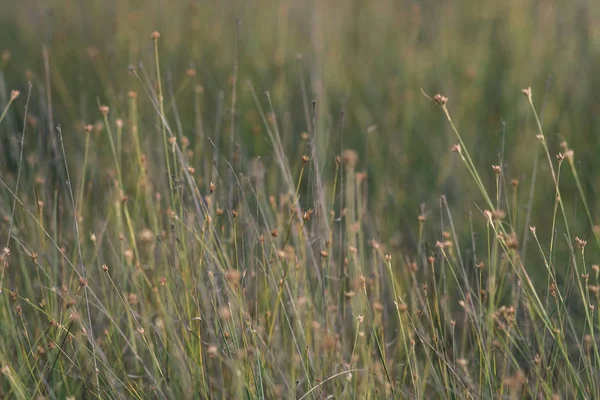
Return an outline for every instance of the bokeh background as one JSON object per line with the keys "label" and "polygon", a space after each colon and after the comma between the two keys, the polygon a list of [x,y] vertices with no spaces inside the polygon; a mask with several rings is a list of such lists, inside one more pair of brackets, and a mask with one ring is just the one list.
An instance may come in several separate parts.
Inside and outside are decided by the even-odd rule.
{"label": "bokeh background", "polygon": [[[278,169],[248,86],[250,81],[263,101],[263,92],[269,91],[290,159],[307,152],[301,136],[311,125],[311,100],[317,99],[317,150],[323,171],[332,171],[335,157],[348,147],[358,152],[358,170],[367,172],[369,235],[392,247],[416,246],[413,233],[424,203],[434,219],[439,217],[439,195],[446,194],[458,221],[458,230],[469,234],[469,213],[477,214],[484,202],[451,146],[457,141],[442,113],[421,92],[448,96],[448,107],[492,194],[495,180],[491,165],[502,163],[506,189],[512,179],[519,179],[519,212],[525,215],[528,203],[532,208],[530,225],[537,225],[542,239],[548,237],[555,194],[548,167],[538,146],[536,122],[520,89],[531,86],[536,107],[540,113],[551,152],[557,153],[564,139],[574,151],[594,220],[599,222],[600,119],[600,3],[591,0],[421,1],[392,0],[272,1],[239,1],[27,0],[17,1],[2,0],[0,20],[0,104],[3,108],[13,88],[26,94],[28,80],[34,87],[29,113],[36,140],[27,144],[26,154],[37,153],[38,174],[51,173],[53,163],[42,156],[52,144],[52,124],[62,124],[69,161],[76,166],[82,163],[85,138],[81,127],[102,120],[97,103],[111,106],[110,119],[127,119],[127,95],[133,89],[146,98],[138,80],[128,70],[129,65],[153,77],[154,71],[152,31],[159,30],[161,63],[171,97],[177,101],[180,127],[196,150],[207,146],[205,137],[217,138],[217,147],[230,148],[232,74],[238,50],[239,75],[234,139],[245,169],[254,157],[260,157],[267,171]],[[0,129],[2,137],[0,167],[4,174],[14,170],[19,150],[16,133],[21,123],[24,102],[17,103]],[[561,185],[576,236],[593,236],[570,173],[565,171]],[[148,100],[140,103],[141,137],[147,147],[156,141],[157,156],[162,150],[156,131],[156,115]],[[91,154],[95,182],[101,187],[111,161],[105,141],[99,139]],[[199,138],[194,113],[195,92],[201,88],[203,138]],[[530,201],[531,179],[537,158],[539,175]],[[524,217],[517,222],[519,232],[527,232]],[[52,120],[48,111],[48,88],[52,95]],[[174,110],[168,107],[166,116],[175,124]],[[440,234],[433,223],[430,240]],[[45,70],[44,48],[49,59]]]}

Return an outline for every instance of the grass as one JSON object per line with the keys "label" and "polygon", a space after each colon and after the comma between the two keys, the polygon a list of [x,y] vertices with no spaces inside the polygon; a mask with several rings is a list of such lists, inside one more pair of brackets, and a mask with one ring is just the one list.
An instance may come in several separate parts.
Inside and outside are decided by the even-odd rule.
{"label": "grass", "polygon": [[[553,85],[536,69],[559,54],[539,36],[559,34],[555,21],[581,15],[526,1],[543,26],[532,33],[518,12],[523,4],[466,7],[460,16],[453,7],[399,9],[380,0],[359,15],[330,5],[312,4],[308,17],[315,19],[308,46],[302,38],[304,16],[291,2],[258,11],[237,5],[205,5],[214,22],[191,5],[163,10],[156,4],[135,12],[133,2],[114,3],[116,33],[93,46],[72,32],[94,37],[93,28],[75,29],[78,14],[65,2],[57,2],[55,13],[63,19],[54,39],[29,59],[24,51],[40,44],[28,20],[45,9],[12,9],[17,40],[6,34],[0,72],[0,143],[4,156],[0,177],[1,253],[0,264],[0,397],[21,399],[272,398],[600,398],[599,304],[600,244],[591,155],[595,145],[582,133],[557,135],[557,127],[594,129],[595,119],[581,111],[581,120],[569,117],[594,101],[593,91],[569,90],[569,69],[563,56],[555,67]],[[582,60],[595,35],[580,32],[573,22],[565,52]],[[529,47],[499,32],[519,32],[540,41],[527,64],[524,57]],[[471,68],[466,78],[454,54],[463,47]],[[407,22],[406,35],[392,36],[394,18]],[[89,15],[99,18],[108,11],[91,1]],[[140,39],[131,24],[155,25]],[[332,67],[354,59],[365,60],[361,68]],[[531,77],[533,90],[515,78],[521,70]],[[182,23],[163,28],[156,18],[161,15]],[[213,56],[210,66],[181,65]],[[179,39],[192,54],[185,58],[175,48]],[[443,60],[427,72],[432,53]],[[485,38],[468,46],[473,31]],[[429,93],[429,87],[447,87],[445,91]],[[422,18],[437,23],[422,29]],[[500,124],[496,113],[510,116]],[[382,29],[368,29],[376,19]],[[206,33],[195,39],[185,32]],[[593,72],[595,63],[581,67]]]}

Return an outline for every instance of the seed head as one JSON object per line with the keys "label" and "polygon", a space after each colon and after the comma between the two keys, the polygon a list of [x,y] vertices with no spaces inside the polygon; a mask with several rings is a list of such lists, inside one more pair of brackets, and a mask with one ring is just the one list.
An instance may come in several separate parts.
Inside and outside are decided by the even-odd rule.
{"label": "seed head", "polygon": [[100,112],[105,116],[107,116],[109,112],[109,107],[105,105],[101,105],[99,108]]}
{"label": "seed head", "polygon": [[354,168],[356,165],[358,161],[358,154],[355,150],[351,149],[347,149],[342,152],[342,159],[345,164],[350,168]]}
{"label": "seed head", "polygon": [[11,93],[10,101],[14,101],[15,99],[19,97],[20,93],[20,91],[18,90],[12,90]]}
{"label": "seed head", "polygon": [[499,221],[504,219],[506,215],[506,214],[503,210],[497,209],[492,212],[492,220],[495,221]]}
{"label": "seed head", "polygon": [[216,189],[216,185],[212,182],[210,182],[209,189],[211,194],[213,194]]}
{"label": "seed head", "polygon": [[456,144],[452,146],[452,151],[459,154],[462,152],[462,149],[460,144]]}
{"label": "seed head", "polygon": [[533,98],[532,97],[532,92],[531,87],[527,87],[529,88],[522,89],[522,93],[529,99]]}
{"label": "seed head", "polygon": [[581,239],[578,237],[575,238],[575,239],[577,243],[579,248],[582,250],[584,249],[587,243],[587,240]]}
{"label": "seed head", "polygon": [[308,222],[310,219],[312,215],[314,210],[312,209],[308,209],[303,213],[302,217],[305,222]]}
{"label": "seed head", "polygon": [[443,106],[447,104],[448,98],[438,93],[439,94],[434,95],[433,99],[436,104],[440,106]]}
{"label": "seed head", "polygon": [[160,32],[156,31],[155,31],[151,34],[151,38],[156,41],[157,40],[160,38]]}

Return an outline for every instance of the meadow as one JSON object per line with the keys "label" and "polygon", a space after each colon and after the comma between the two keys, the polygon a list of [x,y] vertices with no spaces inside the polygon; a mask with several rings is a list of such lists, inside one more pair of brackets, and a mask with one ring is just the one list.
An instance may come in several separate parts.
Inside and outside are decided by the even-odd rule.
{"label": "meadow", "polygon": [[502,1],[360,0],[305,1],[109,0],[0,1],[0,399],[600,399],[600,231],[600,24],[600,3],[591,1],[513,0]]}

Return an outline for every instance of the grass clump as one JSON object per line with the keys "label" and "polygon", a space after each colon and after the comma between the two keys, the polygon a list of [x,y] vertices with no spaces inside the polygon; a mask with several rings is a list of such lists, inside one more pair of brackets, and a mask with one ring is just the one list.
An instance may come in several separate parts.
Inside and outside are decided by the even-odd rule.
{"label": "grass clump", "polygon": [[[369,158],[344,144],[347,116],[343,111],[331,130],[324,131],[321,103],[309,99],[303,78],[300,104],[305,132],[292,132],[287,111],[282,112],[274,94],[257,92],[252,81],[239,82],[237,23],[233,71],[228,80],[229,92],[218,92],[214,104],[206,99],[195,67],[188,68],[180,87],[174,88],[172,73],[161,70],[161,34],[151,33],[152,67],[130,66],[127,90],[106,84],[106,95],[90,110],[82,100],[81,113],[72,124],[55,125],[67,115],[52,109],[54,71],[48,51],[43,50],[44,79],[32,79],[26,98],[14,90],[3,104],[0,125],[20,126],[21,135],[9,137],[6,154],[19,155],[5,162],[0,180],[1,253],[0,300],[0,395],[4,398],[421,398],[600,398],[597,311],[600,267],[590,262],[590,246],[600,247],[598,232],[573,151],[564,140],[557,149],[548,141],[530,88],[522,90],[535,128],[536,150],[545,162],[535,165],[529,192],[507,174],[504,146],[499,158],[483,167],[451,116],[452,101],[440,94],[413,99],[431,105],[428,113],[442,117],[456,144],[446,150],[470,178],[469,214],[442,195],[434,208],[423,203],[419,215],[402,231],[413,240],[400,246],[393,236],[379,233],[379,221],[389,219],[372,193],[371,178],[390,171],[373,168]],[[564,201],[563,178],[568,172],[584,209],[583,223]],[[262,138],[260,158],[239,143],[247,128]],[[553,206],[547,214],[533,213],[534,196],[552,196]],[[536,180],[548,181],[553,193],[536,193]],[[205,108],[207,101],[217,115],[209,130]],[[593,233],[589,239],[573,230],[573,220]],[[543,218],[548,231],[536,230],[536,218]],[[40,120],[28,113],[33,103]]]}

